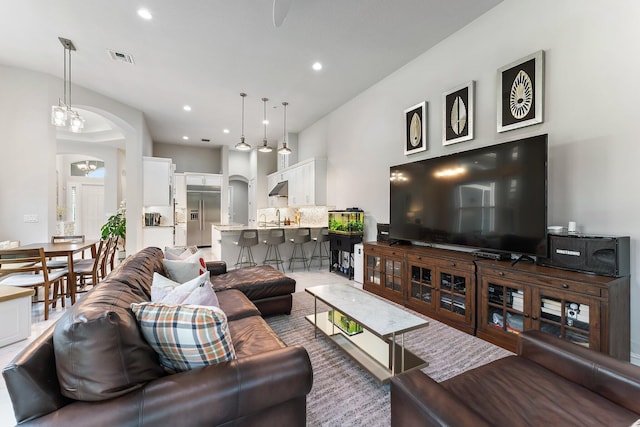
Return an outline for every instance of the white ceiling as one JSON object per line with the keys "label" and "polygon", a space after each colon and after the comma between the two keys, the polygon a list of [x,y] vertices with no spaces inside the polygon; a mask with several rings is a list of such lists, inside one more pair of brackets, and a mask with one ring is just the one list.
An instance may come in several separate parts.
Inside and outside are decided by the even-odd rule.
{"label": "white ceiling", "polygon": [[[187,143],[201,145],[201,138],[208,138],[213,145],[236,145],[240,137],[241,91],[248,94],[245,103],[245,134],[250,145],[261,145],[263,108],[261,97],[268,97],[268,138],[271,145],[283,134],[282,101],[288,101],[287,126],[289,132],[300,131],[436,44],[500,2],[493,0],[294,0],[283,24],[276,29],[272,22],[273,0],[146,0],[133,2],[129,0],[0,0],[0,64],[44,72],[57,77],[62,77],[63,48],[57,36],[72,39],[77,49],[73,56],[73,82],[141,110],[145,115],[154,142],[183,143],[183,135],[190,136]],[[108,48],[133,55],[135,65],[113,61],[107,53]],[[142,19],[135,13],[139,7],[147,7],[154,17],[149,22]],[[310,68],[316,60],[325,66],[318,73]],[[192,106],[192,112],[182,111],[185,104]]]}

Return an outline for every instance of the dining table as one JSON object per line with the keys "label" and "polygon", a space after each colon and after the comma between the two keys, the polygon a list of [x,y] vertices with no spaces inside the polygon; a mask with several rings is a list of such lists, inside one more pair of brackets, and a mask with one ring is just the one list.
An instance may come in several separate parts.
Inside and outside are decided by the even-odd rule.
{"label": "dining table", "polygon": [[89,250],[91,251],[91,258],[96,258],[96,245],[100,240],[86,240],[82,242],[53,242],[33,243],[20,246],[16,249],[28,249],[43,248],[46,258],[62,257],[66,257],[67,259],[69,297],[71,298],[71,303],[75,305],[76,295],[76,277],[74,271],[74,256],[79,253]]}

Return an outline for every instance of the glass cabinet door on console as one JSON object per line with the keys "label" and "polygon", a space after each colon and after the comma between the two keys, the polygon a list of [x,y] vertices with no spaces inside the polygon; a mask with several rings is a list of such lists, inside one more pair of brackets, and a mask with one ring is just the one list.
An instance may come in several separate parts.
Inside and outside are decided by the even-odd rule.
{"label": "glass cabinet door on console", "polygon": [[403,303],[404,297],[403,279],[404,275],[404,255],[402,251],[397,251],[384,245],[365,244],[365,278],[363,286],[365,290],[375,293],[398,303]]}
{"label": "glass cabinet door on console", "polygon": [[443,251],[429,248],[419,250],[415,249],[412,253],[407,254],[407,279],[408,286],[406,304],[410,308],[469,333],[474,333],[475,327],[475,279],[473,262],[464,258],[462,254],[460,259],[442,258]]}
{"label": "glass cabinet door on console", "polygon": [[439,305],[438,310],[445,315],[452,317],[460,317],[461,319],[468,320],[468,314],[470,309],[467,305],[467,300],[466,293],[470,278],[468,274],[463,274],[459,272],[449,272],[439,269],[438,272],[440,294],[439,299]]}
{"label": "glass cabinet door on console", "polygon": [[534,297],[534,304],[532,317],[537,321],[536,329],[564,339],[573,343],[600,351],[600,338],[597,327],[592,327],[600,317],[599,304],[587,297],[576,295],[568,295],[561,292],[555,292],[551,290],[538,289],[533,291]]}
{"label": "glass cabinet door on console", "polygon": [[483,278],[481,285],[481,313],[479,329],[488,330],[489,333],[518,334],[527,329],[531,328],[531,317],[529,313],[528,303],[529,299],[529,292],[516,282],[503,281],[499,279],[491,278]]}
{"label": "glass cabinet door on console", "polygon": [[408,299],[414,303],[418,303],[435,311],[436,292],[435,275],[433,268],[425,266],[415,265],[413,263],[409,263],[409,279],[410,283]]}

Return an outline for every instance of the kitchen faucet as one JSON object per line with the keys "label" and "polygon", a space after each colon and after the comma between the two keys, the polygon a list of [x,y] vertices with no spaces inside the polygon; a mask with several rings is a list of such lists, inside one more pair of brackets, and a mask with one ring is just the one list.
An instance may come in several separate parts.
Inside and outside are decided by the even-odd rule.
{"label": "kitchen faucet", "polygon": [[280,210],[278,209],[276,209],[277,222],[277,226],[280,227],[281,218],[280,217]]}

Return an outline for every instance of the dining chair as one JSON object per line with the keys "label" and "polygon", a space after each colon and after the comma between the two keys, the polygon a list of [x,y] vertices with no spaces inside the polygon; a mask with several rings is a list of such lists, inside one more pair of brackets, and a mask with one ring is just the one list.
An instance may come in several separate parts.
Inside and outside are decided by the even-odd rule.
{"label": "dining chair", "polygon": [[[36,291],[33,302],[44,302],[44,320],[48,320],[49,316],[49,305],[55,308],[57,299],[61,299],[62,308],[65,306],[65,298],[64,279],[68,276],[68,271],[64,269],[49,272],[46,262],[47,262],[43,248],[38,248],[34,249],[10,249],[0,250],[0,265],[6,265],[11,269],[12,273],[0,277],[0,285],[23,287],[32,288]],[[38,299],[38,288],[43,288],[43,299]]]}
{"label": "dining chair", "polygon": [[114,236],[111,238],[111,242],[110,251],[108,255],[108,258],[105,264],[105,270],[104,275],[106,276],[107,272],[106,270],[108,266],[109,272],[114,270],[115,266],[115,258],[117,251],[118,244],[120,240],[120,236]]}
{"label": "dining chair", "polygon": [[74,271],[76,279],[76,284],[67,284],[67,293],[71,292],[69,286],[76,286],[76,293],[86,292],[87,285],[96,286],[104,277],[104,268],[108,254],[111,238],[106,240],[100,240],[96,252],[96,257],[89,259],[81,259],[74,262]]}

